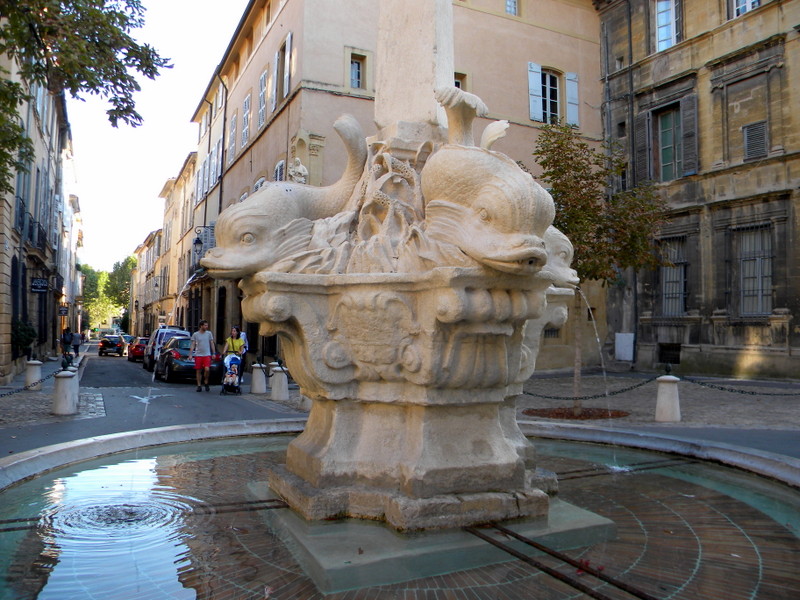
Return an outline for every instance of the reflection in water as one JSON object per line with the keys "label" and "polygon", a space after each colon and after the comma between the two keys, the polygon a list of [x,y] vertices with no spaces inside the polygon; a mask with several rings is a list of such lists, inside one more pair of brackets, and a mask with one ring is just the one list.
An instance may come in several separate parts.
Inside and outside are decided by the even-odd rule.
{"label": "reflection in water", "polygon": [[55,480],[47,494],[50,505],[42,511],[40,525],[37,531],[43,542],[42,556],[53,562],[46,570],[46,584],[38,595],[39,599],[65,600],[79,592],[85,598],[108,598],[109,590],[114,590],[121,599],[126,593],[155,587],[171,598],[195,598],[194,591],[184,589],[175,572],[188,564],[188,548],[183,542],[183,517],[198,501],[183,496],[160,484],[157,474],[157,459],[152,459],[134,460],[74,474],[70,477]]}
{"label": "reflection in water", "polygon": [[[248,599],[323,599],[288,550],[265,525],[264,511],[273,508],[262,500],[269,466],[284,460],[288,435],[178,445],[103,458],[20,484],[2,494],[0,511],[0,600],[81,600]],[[588,444],[537,440],[540,463],[558,474],[562,499],[612,519],[617,524],[618,539],[569,551],[573,558],[603,566],[608,574],[632,581],[656,597],[683,600],[794,598],[800,591],[800,492],[764,479],[682,457]],[[383,598],[414,597],[414,590],[433,590],[449,598],[529,597],[533,588],[549,599],[576,597],[540,572],[517,562],[472,569],[459,573],[384,586],[365,597]],[[351,551],[347,537],[341,536],[342,552]],[[326,596],[324,600],[344,600],[344,593]]]}

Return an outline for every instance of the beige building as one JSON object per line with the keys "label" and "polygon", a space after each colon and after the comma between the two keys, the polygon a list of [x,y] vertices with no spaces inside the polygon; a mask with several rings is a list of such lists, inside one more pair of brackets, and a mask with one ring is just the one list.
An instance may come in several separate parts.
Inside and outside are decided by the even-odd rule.
{"label": "beige building", "polygon": [[[74,331],[82,327],[82,278],[76,268],[76,253],[81,241],[80,205],[76,196],[65,196],[64,186],[65,172],[71,172],[71,139],[64,95],[50,93],[43,85],[25,86],[31,99],[19,106],[18,114],[20,122],[33,145],[33,155],[25,170],[18,171],[12,182],[13,192],[0,195],[0,383],[6,384],[25,367],[26,357],[44,358],[59,355],[61,351],[59,341],[62,330],[68,326]],[[3,76],[18,81],[16,66],[4,54],[0,59]]]}
{"label": "beige building", "polygon": [[796,376],[800,365],[800,332],[795,318],[800,312],[800,277],[797,243],[800,170],[800,96],[793,71],[800,66],[800,2],[777,0],[596,0],[602,26],[602,76],[606,83],[603,118],[606,132],[626,147],[633,180],[654,179],[673,211],[657,242],[670,263],[654,272],[627,278],[627,288],[613,297],[610,324],[612,331],[636,334],[635,362],[644,368],[666,363],[680,364],[680,370],[742,376]]}
{"label": "beige building", "polygon": [[[170,292],[175,301],[171,322],[194,330],[201,318],[208,319],[217,338],[223,340],[232,324],[243,324],[252,341],[258,337],[257,325],[241,323],[240,292],[235,285],[210,279],[198,268],[198,260],[214,243],[213,226],[220,212],[269,182],[291,179],[315,185],[329,185],[338,179],[346,163],[344,148],[331,126],[342,113],[354,114],[368,136],[375,134],[374,109],[379,1],[371,0],[254,0],[250,2],[217,68],[208,68],[212,75],[191,119],[199,125],[199,139],[194,161],[187,161],[176,180],[161,191],[167,205],[163,229],[172,258],[160,258],[160,275],[166,266]],[[494,147],[537,172],[531,155],[541,123],[556,117],[574,123],[588,141],[599,141],[602,135],[601,105],[599,18],[591,2],[571,0],[454,0],[455,84],[481,97],[491,109],[487,119],[476,125],[477,135],[490,120],[507,119],[511,125],[507,136]],[[546,341],[552,350],[539,360],[542,367],[568,366],[572,361],[570,326],[549,331]],[[587,364],[595,364],[599,359],[591,324],[584,320]],[[588,286],[589,300],[600,323],[604,322],[604,294]],[[404,59],[389,57],[386,64]],[[156,275],[156,262],[148,266]]]}

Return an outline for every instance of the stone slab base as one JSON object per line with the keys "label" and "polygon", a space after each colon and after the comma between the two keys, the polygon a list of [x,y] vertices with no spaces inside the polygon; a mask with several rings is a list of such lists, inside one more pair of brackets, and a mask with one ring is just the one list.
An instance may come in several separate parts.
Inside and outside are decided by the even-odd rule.
{"label": "stone slab base", "polygon": [[[260,511],[268,525],[291,550],[296,559],[321,592],[325,594],[371,586],[390,584],[508,561],[516,559],[478,538],[459,529],[399,533],[381,523],[352,519],[329,521],[307,521],[292,510]],[[503,524],[520,534],[553,548],[563,549],[587,546],[613,539],[616,535],[616,525],[610,520],[557,499],[551,499],[549,515]],[[275,496],[265,482],[253,482],[248,489],[255,498],[262,499]],[[532,548],[503,536],[501,541],[528,555],[535,554]]]}
{"label": "stone slab base", "polygon": [[482,523],[526,517],[545,517],[548,511],[549,498],[545,492],[534,488],[508,492],[489,492],[439,495],[426,498],[413,498],[391,491],[354,486],[317,488],[290,472],[284,466],[280,465],[269,472],[269,487],[308,521],[349,517],[385,521],[397,530],[406,531],[459,527]]}

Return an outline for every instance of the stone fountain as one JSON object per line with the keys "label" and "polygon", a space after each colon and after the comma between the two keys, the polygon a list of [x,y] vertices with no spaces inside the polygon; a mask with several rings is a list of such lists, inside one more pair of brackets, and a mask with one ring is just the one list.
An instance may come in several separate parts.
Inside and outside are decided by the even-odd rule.
{"label": "stone fountain", "polygon": [[[452,52],[443,51],[452,40],[452,5],[446,1],[387,1],[382,8],[379,55],[396,55],[400,44],[406,49],[405,70],[421,52],[436,51],[433,72],[387,73],[388,65],[379,65],[376,116],[382,131],[367,141],[354,117],[342,116],[334,126],[348,152],[348,164],[339,182],[322,189],[286,181],[269,185],[221,213],[215,232],[218,245],[200,261],[214,278],[241,279],[244,317],[260,324],[261,335],[278,335],[289,370],[312,406],[306,429],[288,448],[285,467],[273,471],[268,485],[308,520],[354,517],[384,521],[399,530],[446,528],[496,520],[546,516],[556,480],[536,470],[535,451],[516,426],[514,399],[534,368],[542,326],[565,317],[566,299],[577,280],[570,266],[572,244],[552,226],[554,208],[551,196],[510,158],[491,149],[509,125],[502,121],[489,123],[478,143],[473,140],[473,121],[489,112],[480,98],[452,86]],[[410,14],[410,4],[433,14],[419,21],[429,28],[412,40],[397,28],[397,14]],[[398,82],[405,82],[404,102],[391,101]]]}

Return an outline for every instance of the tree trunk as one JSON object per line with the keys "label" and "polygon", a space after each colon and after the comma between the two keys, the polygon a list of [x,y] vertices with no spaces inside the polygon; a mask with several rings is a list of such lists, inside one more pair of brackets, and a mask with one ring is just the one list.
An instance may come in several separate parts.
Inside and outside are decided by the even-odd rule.
{"label": "tree trunk", "polygon": [[578,398],[582,395],[581,388],[582,350],[582,309],[580,293],[576,290],[575,296],[574,335],[574,343],[575,347],[573,381],[573,414],[576,418],[582,414],[582,401]]}

